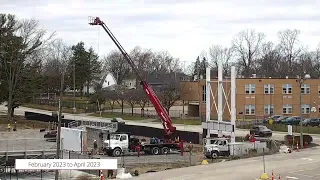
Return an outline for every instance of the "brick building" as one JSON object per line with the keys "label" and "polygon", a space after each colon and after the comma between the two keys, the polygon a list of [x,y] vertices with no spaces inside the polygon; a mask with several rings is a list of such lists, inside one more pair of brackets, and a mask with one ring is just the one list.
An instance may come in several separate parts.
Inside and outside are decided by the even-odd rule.
{"label": "brick building", "polygon": [[[282,79],[276,78],[236,78],[236,84],[237,88],[236,93],[236,99],[237,119],[260,119],[273,114],[276,115],[299,116],[301,111],[304,117],[320,117],[320,79],[306,79],[300,89],[296,78],[286,78]],[[206,89],[205,84],[205,80],[194,82],[182,82],[183,86],[182,93],[182,100],[187,101],[188,103],[188,115],[195,117],[200,116],[203,120],[205,116]],[[211,96],[211,119],[217,119],[217,112],[214,105],[214,100]],[[230,103],[230,82],[228,82],[223,84],[225,93]],[[223,119],[230,119],[230,114],[226,103],[224,103],[224,107]],[[217,83],[212,83],[211,88],[215,98],[215,102],[217,102]],[[302,97],[300,102],[300,92]],[[315,109],[315,112],[311,111]]]}

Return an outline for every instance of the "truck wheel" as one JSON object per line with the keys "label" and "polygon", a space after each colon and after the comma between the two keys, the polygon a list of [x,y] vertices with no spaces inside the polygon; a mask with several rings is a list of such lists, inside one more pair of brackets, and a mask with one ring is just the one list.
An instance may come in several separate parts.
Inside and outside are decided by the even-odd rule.
{"label": "truck wheel", "polygon": [[115,148],[112,153],[114,157],[119,157],[121,154],[122,153],[120,148]]}
{"label": "truck wheel", "polygon": [[211,158],[214,159],[218,158],[218,153],[219,155],[218,151],[212,151],[211,154]]}
{"label": "truck wheel", "polygon": [[151,151],[152,155],[159,155],[160,153],[160,149],[157,147],[153,147]]}
{"label": "truck wheel", "polygon": [[162,147],[161,152],[161,154],[168,154],[170,151],[171,150],[167,147]]}

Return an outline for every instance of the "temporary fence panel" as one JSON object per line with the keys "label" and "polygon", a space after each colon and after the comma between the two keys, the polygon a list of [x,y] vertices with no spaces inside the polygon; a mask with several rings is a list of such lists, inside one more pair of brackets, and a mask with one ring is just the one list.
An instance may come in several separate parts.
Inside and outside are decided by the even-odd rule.
{"label": "temporary fence panel", "polygon": [[61,131],[62,149],[70,151],[74,151],[81,152],[82,150],[82,134],[83,130],[78,129],[64,128],[62,126]]}

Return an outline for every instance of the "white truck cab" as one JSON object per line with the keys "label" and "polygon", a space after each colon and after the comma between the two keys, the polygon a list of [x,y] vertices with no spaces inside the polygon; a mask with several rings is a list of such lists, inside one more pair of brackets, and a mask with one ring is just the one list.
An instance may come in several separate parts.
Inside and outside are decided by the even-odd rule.
{"label": "white truck cab", "polygon": [[206,157],[212,159],[212,158],[216,158],[219,156],[229,156],[230,154],[230,139],[228,138],[206,138],[203,140],[204,144],[204,153]]}
{"label": "white truck cab", "polygon": [[108,137],[108,139],[104,140],[103,149],[106,151],[107,155],[114,156],[118,157],[119,156],[123,153],[121,152],[128,151],[129,149],[129,138],[130,138],[128,134],[110,134]]}

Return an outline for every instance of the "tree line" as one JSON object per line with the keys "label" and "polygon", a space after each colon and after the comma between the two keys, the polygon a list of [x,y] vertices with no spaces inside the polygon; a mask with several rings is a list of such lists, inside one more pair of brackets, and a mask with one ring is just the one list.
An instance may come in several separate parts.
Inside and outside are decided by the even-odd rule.
{"label": "tree line", "polygon": [[[0,14],[0,102],[7,102],[8,110],[8,116],[11,120],[15,108],[24,103],[31,102],[34,97],[41,93],[62,93],[66,90],[75,91],[81,96],[89,96],[92,103],[112,105],[117,102],[123,106],[124,102],[131,106],[139,104],[142,110],[148,101],[141,88],[137,85],[137,89],[126,89],[123,85],[125,79],[135,77],[131,68],[121,53],[117,50],[112,50],[103,57],[99,57],[92,47],[86,48],[86,45],[81,41],[74,45],[68,45],[61,39],[55,37],[56,33],[49,33],[44,29],[41,28],[39,22],[35,19],[19,19],[15,16],[10,14]],[[161,86],[155,89],[160,98],[168,110],[180,96],[179,83],[176,83],[176,73],[182,73],[179,59],[172,56],[169,52],[165,51],[155,52],[150,49],[145,49],[137,46],[129,52],[142,77],[148,79],[149,76],[156,75]],[[114,89],[102,88],[104,78],[108,72],[112,74],[116,81],[117,85]],[[89,87],[94,87],[95,93],[90,95],[89,93]]]}
{"label": "tree line", "polygon": [[215,75],[217,72],[218,63],[222,63],[224,68],[224,75],[229,75],[231,65],[236,65],[238,72],[238,74],[244,77],[250,77],[254,73],[258,77],[276,77],[283,78],[287,76],[290,77],[302,76],[307,73],[311,75],[311,77],[320,77],[320,43],[315,50],[310,50],[307,45],[300,40],[300,31],[296,29],[288,29],[282,30],[277,33],[278,37],[278,42],[274,42],[268,41],[265,34],[261,32],[258,32],[252,29],[246,29],[235,35],[229,47],[224,47],[220,45],[212,45],[208,51],[204,51],[189,68],[190,73],[194,76],[201,75],[205,78],[205,68],[210,67]]}

